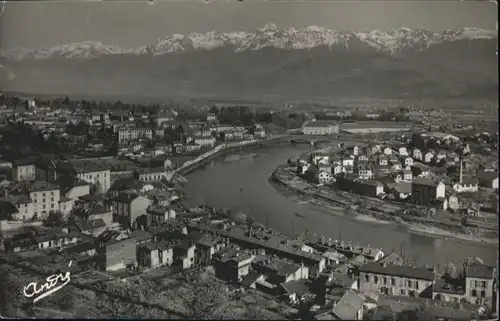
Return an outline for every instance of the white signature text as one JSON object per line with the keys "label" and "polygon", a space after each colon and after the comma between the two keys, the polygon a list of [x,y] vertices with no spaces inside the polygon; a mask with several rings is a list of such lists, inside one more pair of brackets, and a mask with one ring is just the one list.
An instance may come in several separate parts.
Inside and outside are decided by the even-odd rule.
{"label": "white signature text", "polygon": [[[29,298],[34,297],[33,303],[34,303],[47,296],[59,290],[71,281],[69,270],[64,275],[61,273],[52,275],[46,278],[46,283],[38,286],[37,282],[32,282],[25,286],[23,291],[25,296]],[[69,262],[69,267],[71,267],[72,261]]]}

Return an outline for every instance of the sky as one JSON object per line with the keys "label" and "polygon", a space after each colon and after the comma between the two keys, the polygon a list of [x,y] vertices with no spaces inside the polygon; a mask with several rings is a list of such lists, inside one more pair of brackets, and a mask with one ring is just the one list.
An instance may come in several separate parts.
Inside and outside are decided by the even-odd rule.
{"label": "sky", "polygon": [[274,23],[281,28],[293,27],[298,28],[315,25],[335,30],[348,30],[359,31],[372,29],[387,30],[400,27],[421,28],[437,31],[467,27],[476,27],[494,30],[497,22],[497,8],[495,3],[472,1],[368,1],[282,1],[278,0],[268,2],[256,0],[217,2],[206,4],[191,0],[170,0],[166,3],[159,0],[151,6],[146,0],[130,1],[93,1],[83,0],[49,1],[7,1],[3,14],[0,18],[0,49],[29,48],[41,48],[64,44],[89,40],[131,48],[155,42],[158,39],[176,33],[203,32],[214,30],[222,32],[233,31],[252,31],[263,26],[267,23]]}

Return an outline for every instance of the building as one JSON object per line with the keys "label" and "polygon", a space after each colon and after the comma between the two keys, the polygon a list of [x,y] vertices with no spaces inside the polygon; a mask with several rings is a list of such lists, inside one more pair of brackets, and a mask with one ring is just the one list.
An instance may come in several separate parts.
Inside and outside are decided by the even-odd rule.
{"label": "building", "polygon": [[201,146],[201,148],[212,148],[215,146],[216,142],[216,141],[215,137],[209,136],[195,136],[194,139],[194,143],[197,145]]}
{"label": "building", "polygon": [[405,157],[404,160],[404,164],[407,168],[408,166],[411,167],[414,163],[413,158],[409,157]]}
{"label": "building", "polygon": [[188,235],[195,240],[195,247],[196,245],[195,254],[195,261],[196,265],[203,265],[203,266],[212,264],[212,259],[214,254],[222,250],[227,244],[221,239],[215,236],[211,236],[198,233],[194,232]]}
{"label": "building", "polygon": [[14,166],[12,168],[12,179],[15,181],[30,181],[35,180],[36,174],[36,170],[34,162],[29,160],[19,160],[14,162]]}
{"label": "building", "polygon": [[177,266],[182,268],[183,270],[188,269],[195,267],[196,263],[195,259],[196,255],[195,251],[196,247],[195,243],[189,239],[185,239],[175,245],[173,249],[174,259],[174,264]]}
{"label": "building", "polygon": [[58,164],[58,171],[62,177],[63,176],[71,177],[78,181],[79,180],[87,182],[91,185],[91,189],[99,193],[105,193],[109,190],[110,186],[111,173],[110,168],[107,164],[97,159],[92,160],[78,160],[63,162]]}
{"label": "building", "polygon": [[115,238],[107,241],[101,241],[97,250],[99,259],[98,261],[101,269],[105,271],[114,271],[123,269],[137,265],[136,248],[136,239],[133,237],[132,237],[119,240]]}
{"label": "building", "polygon": [[402,166],[401,163],[397,162],[396,163],[392,163],[391,170],[395,172],[402,170]]}
{"label": "building", "polygon": [[122,129],[118,129],[117,133],[118,143],[120,144],[129,143],[132,141],[144,139],[142,140],[152,140],[153,138],[153,130],[150,128],[120,128]]}
{"label": "building", "polygon": [[395,295],[415,297],[420,297],[427,289],[433,285],[435,276],[433,270],[422,267],[415,267],[400,265],[396,265],[372,263],[363,264],[359,269],[359,290],[363,293],[377,292],[387,295]]}
{"label": "building", "polygon": [[396,163],[400,163],[398,157],[394,155],[388,155],[389,159],[389,164],[391,164],[391,165]]}
{"label": "building", "polygon": [[445,184],[440,181],[433,180],[417,177],[412,182],[412,186],[411,197],[412,203],[416,204],[425,205],[436,201],[439,199],[445,199]]}
{"label": "building", "polygon": [[251,262],[256,257],[248,252],[245,252],[236,247],[231,247],[224,249],[220,252],[213,255],[212,262],[215,270],[216,276],[222,279],[237,285],[243,278],[250,273]]}
{"label": "building", "polygon": [[363,168],[358,169],[358,174],[360,178],[365,179],[369,179],[374,177],[373,173],[371,169],[367,167]]}
{"label": "building", "polygon": [[411,170],[412,172],[414,177],[425,177],[429,176],[430,172],[430,168],[426,165],[418,162],[416,162],[411,166]]}
{"label": "building", "polygon": [[473,263],[464,265],[465,273],[465,295],[468,300],[473,303],[480,304],[486,301],[491,301],[493,298],[494,287],[495,271],[494,267],[485,265],[478,262]]}
{"label": "building", "polygon": [[81,197],[90,194],[90,184],[84,181],[80,181],[78,182],[77,182],[67,189],[65,193],[65,197],[75,200],[77,200]]}
{"label": "building", "polygon": [[332,135],[338,133],[339,129],[338,125],[329,122],[325,122],[313,120],[311,121],[307,121],[302,125],[301,130],[302,134],[307,135],[321,136]]}
{"label": "building", "polygon": [[19,234],[4,241],[4,245],[6,252],[18,252],[56,248],[76,244],[80,238],[80,233],[69,232],[65,229],[51,229],[53,230],[41,231],[31,234]]}
{"label": "building", "polygon": [[465,297],[465,284],[464,280],[460,279],[453,279],[445,277],[440,277],[442,278],[437,278],[433,287],[433,292],[432,299],[436,300],[448,302],[461,302]]}
{"label": "building", "polygon": [[456,183],[453,185],[453,189],[458,193],[471,192],[477,192],[478,190],[478,183],[477,179],[473,178],[464,178],[466,179],[461,179],[461,181]]}
{"label": "building", "polygon": [[368,196],[375,197],[384,193],[384,186],[380,182],[370,179],[366,180],[357,178],[350,176],[339,179],[339,185],[342,189],[353,192],[359,194]]}
{"label": "building", "polygon": [[336,303],[331,311],[332,316],[333,316],[332,320],[363,320],[363,314],[364,308],[365,298],[354,291],[348,290],[337,303]]}
{"label": "building", "polygon": [[414,149],[412,154],[413,158],[414,159],[420,161],[424,160],[423,159],[423,156],[421,151],[418,149]]}
{"label": "building", "polygon": [[113,217],[113,221],[129,227],[136,228],[137,226],[137,218],[141,216],[146,214],[147,209],[151,203],[149,199],[138,194],[134,193],[123,192],[116,197],[112,200]]}
{"label": "building", "polygon": [[434,154],[430,152],[427,152],[424,156],[424,161],[425,163],[429,163],[433,161],[432,160],[434,159]]}
{"label": "building", "polygon": [[162,167],[158,167],[154,168],[141,168],[136,170],[133,175],[136,180],[145,182],[152,181],[159,181],[167,177],[167,175],[166,170]]}
{"label": "building", "polygon": [[63,196],[60,197],[59,207],[59,211],[66,217],[69,215],[73,208],[75,203],[75,200]]}
{"label": "building", "polygon": [[13,192],[19,195],[27,195],[33,202],[33,217],[39,218],[43,218],[48,216],[49,212],[59,210],[60,194],[59,186],[48,182],[36,181],[29,182],[25,182],[16,187],[16,191]]}
{"label": "building", "polygon": [[286,284],[287,283],[293,281],[307,280],[309,276],[309,268],[302,264],[297,264],[292,261],[275,257],[267,256],[259,256],[253,260],[252,265],[253,269],[264,275],[267,282],[274,285]]}
{"label": "building", "polygon": [[381,166],[388,166],[389,162],[389,159],[387,155],[381,155],[378,159],[379,162],[377,163]]}
{"label": "building", "polygon": [[12,206],[16,208],[17,212],[12,215],[12,219],[21,221],[30,220],[33,218],[35,212],[34,209],[34,203],[30,197],[26,195],[22,194],[23,195],[11,195],[0,201],[1,203],[0,207],[4,209],[4,206]]}
{"label": "building", "polygon": [[103,206],[95,205],[93,206],[87,210],[88,215],[88,219],[89,221],[94,220],[101,220],[108,226],[112,224],[113,222],[113,212],[108,208]]}
{"label": "building", "polygon": [[318,183],[323,184],[329,184],[333,182],[333,178],[332,174],[326,171],[319,171],[318,176]]}
{"label": "building", "polygon": [[392,155],[393,150],[389,147],[385,147],[383,150],[383,153],[386,155]]}
{"label": "building", "polygon": [[405,181],[412,181],[413,177],[413,174],[411,170],[403,170],[402,175],[403,173],[402,179]]}
{"label": "building", "polygon": [[494,189],[498,189],[498,173],[497,173],[493,171],[481,171],[476,174],[476,176],[478,180],[479,185],[485,187]]}
{"label": "building", "polygon": [[155,268],[161,266],[170,266],[174,263],[173,250],[173,244],[168,241],[162,241],[157,243],[145,243],[137,246],[137,256],[138,264],[147,268]]}
{"label": "building", "polygon": [[151,226],[153,224],[161,225],[170,219],[175,219],[176,215],[176,211],[174,207],[170,206],[165,206],[151,205],[146,209],[147,223],[147,227]]}

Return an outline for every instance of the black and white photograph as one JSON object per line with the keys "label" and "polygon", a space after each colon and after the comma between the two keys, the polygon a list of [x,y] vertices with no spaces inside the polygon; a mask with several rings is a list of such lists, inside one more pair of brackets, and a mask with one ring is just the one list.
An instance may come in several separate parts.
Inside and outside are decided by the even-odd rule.
{"label": "black and white photograph", "polygon": [[442,1],[132,0],[0,1],[0,314],[1,318],[60,319],[156,319],[490,321],[498,319],[499,196],[498,191],[498,7],[494,1]]}

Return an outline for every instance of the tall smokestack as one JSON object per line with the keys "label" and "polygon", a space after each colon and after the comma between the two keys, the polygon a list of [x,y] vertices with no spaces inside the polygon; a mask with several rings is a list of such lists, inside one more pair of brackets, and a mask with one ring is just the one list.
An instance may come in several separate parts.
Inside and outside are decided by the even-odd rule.
{"label": "tall smokestack", "polygon": [[461,156],[460,158],[460,171],[459,175],[460,175],[459,179],[459,183],[461,184],[463,179],[463,160]]}

